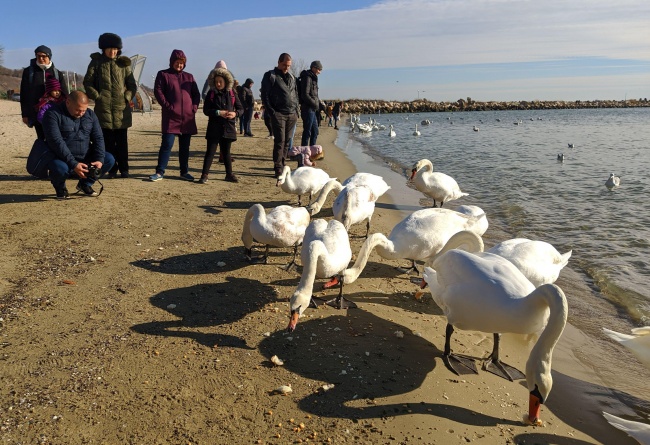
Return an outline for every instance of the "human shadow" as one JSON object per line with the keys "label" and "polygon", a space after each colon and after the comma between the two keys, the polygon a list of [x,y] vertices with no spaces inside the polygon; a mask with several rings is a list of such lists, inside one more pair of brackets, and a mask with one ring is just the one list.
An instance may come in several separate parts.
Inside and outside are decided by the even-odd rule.
{"label": "human shadow", "polygon": [[[312,380],[326,382],[335,386],[326,392],[322,388],[298,401],[298,406],[306,412],[323,417],[357,419],[369,419],[408,414],[424,414],[448,418],[461,423],[480,426],[494,426],[498,424],[518,425],[519,421],[510,421],[478,413],[472,410],[447,404],[424,402],[410,404],[377,402],[379,399],[408,393],[420,387],[428,374],[435,369],[437,361],[434,357],[442,357],[442,352],[436,346],[412,332],[409,328],[379,317],[358,308],[354,313],[354,322],[344,315],[335,315],[322,319],[316,319],[299,322],[295,331],[290,334],[278,332],[263,340],[259,346],[260,352],[267,357],[277,355],[282,359],[287,370]],[[349,406],[348,402],[364,398],[370,402],[361,407]],[[395,335],[396,330],[403,331],[404,337],[398,340]]]}
{"label": "human shadow", "polygon": [[167,274],[176,274],[180,275],[195,274],[209,274],[218,273],[222,274],[245,267],[248,263],[244,262],[243,247],[231,247],[224,251],[216,251],[186,254],[158,260],[156,259],[142,259],[131,262],[132,265],[149,271]]}
{"label": "human shadow", "polygon": [[[271,287],[254,280],[229,277],[225,283],[200,284],[184,288],[173,289],[156,294],[150,298],[151,304],[179,318],[175,321],[153,321],[132,326],[132,330],[141,334],[169,337],[189,338],[206,347],[228,347],[248,349],[254,349],[246,344],[246,339],[232,334],[231,324],[240,320],[248,314],[258,311],[269,303],[275,301],[275,291]],[[210,332],[200,331],[196,328],[210,328]]]}
{"label": "human shadow", "polygon": [[221,207],[228,209],[248,209],[254,205],[258,203],[262,205],[265,210],[268,211],[278,206],[282,205],[286,205],[298,207],[293,203],[289,202],[289,200],[285,200],[283,201],[269,201],[263,202],[241,201],[224,201],[223,206]]}
{"label": "human shadow", "polygon": [[53,189],[51,194],[41,195],[14,194],[0,194],[0,204],[19,203],[42,202],[40,201],[55,200],[56,198]]}

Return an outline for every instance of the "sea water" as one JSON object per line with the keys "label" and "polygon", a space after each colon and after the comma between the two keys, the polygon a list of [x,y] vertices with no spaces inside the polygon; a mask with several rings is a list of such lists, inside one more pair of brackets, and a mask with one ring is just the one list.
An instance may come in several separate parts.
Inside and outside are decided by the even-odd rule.
{"label": "sea water", "polygon": [[[361,115],[361,123],[372,119],[387,128],[367,133],[351,131],[349,125],[341,125],[336,143],[352,161],[357,170],[381,175],[391,186],[389,197],[403,216],[415,210],[432,205],[432,200],[406,184],[413,166],[420,159],[431,159],[435,170],[453,176],[467,196],[443,205],[451,209],[464,204],[480,206],[486,213],[490,226],[484,237],[486,248],[506,239],[518,237],[550,242],[561,254],[572,249],[572,256],[556,283],[564,290],[569,306],[569,322],[585,335],[583,344],[572,349],[572,354],[611,388],[618,388],[615,397],[644,417],[650,414],[650,371],[630,361],[626,351],[603,335],[602,327],[628,333],[631,328],[650,324],[650,108],[547,110]],[[621,177],[620,187],[610,190],[604,185],[611,172]],[[612,401],[608,398],[593,409],[607,409]],[[392,124],[397,136],[389,137],[388,127]],[[417,123],[420,136],[413,135]]]}

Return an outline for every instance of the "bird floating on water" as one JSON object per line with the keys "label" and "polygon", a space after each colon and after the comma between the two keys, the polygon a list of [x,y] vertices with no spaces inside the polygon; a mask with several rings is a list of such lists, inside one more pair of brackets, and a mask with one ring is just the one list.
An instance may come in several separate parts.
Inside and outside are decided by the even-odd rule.
{"label": "bird floating on water", "polygon": [[561,162],[564,162],[565,158],[565,157],[563,153],[559,153],[557,156],[557,160]]}
{"label": "bird floating on water", "polygon": [[391,138],[396,136],[396,134],[393,128],[393,126],[391,123],[389,133],[389,137],[391,137]]}
{"label": "bird floating on water", "polygon": [[611,190],[612,189],[619,186],[620,184],[620,177],[614,175],[616,174],[612,173],[611,173],[609,177],[606,181],[605,184],[607,188]]}
{"label": "bird floating on water", "polygon": [[568,143],[568,148],[575,148],[575,144],[573,143]]}
{"label": "bird floating on water", "polygon": [[479,127],[477,126],[473,126],[473,131],[477,132],[479,131]]}
{"label": "bird floating on water", "polygon": [[420,136],[421,134],[422,133],[418,130],[418,126],[419,125],[415,124],[415,129],[413,133],[414,136]]}

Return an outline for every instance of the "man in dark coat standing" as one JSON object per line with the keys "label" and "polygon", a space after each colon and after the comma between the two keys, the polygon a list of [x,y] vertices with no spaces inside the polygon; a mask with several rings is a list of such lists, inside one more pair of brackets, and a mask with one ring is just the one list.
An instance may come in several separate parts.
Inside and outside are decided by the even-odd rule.
{"label": "man in dark coat standing", "polygon": [[249,137],[253,136],[251,129],[251,123],[253,114],[254,104],[254,98],[253,93],[251,88],[254,83],[252,79],[247,78],[241,89],[240,97],[240,101],[244,109],[244,113],[242,117],[244,136]]}
{"label": "man in dark coat standing", "polygon": [[44,133],[42,125],[36,120],[37,113],[36,106],[39,101],[45,92],[45,86],[48,76],[58,80],[65,95],[69,94],[67,82],[63,74],[53,66],[51,49],[44,45],[40,45],[35,50],[35,58],[30,60],[30,65],[23,70],[22,78],[20,88],[20,98],[22,119],[24,124],[34,128],[39,139],[44,139]]}
{"label": "man in dark coat standing", "polygon": [[319,132],[318,125],[317,113],[320,113],[319,108],[320,103],[318,93],[318,76],[321,72],[323,68],[321,62],[317,60],[311,63],[309,70],[303,70],[300,76],[301,117],[303,122],[303,131],[301,141],[301,146],[311,146],[316,145]]}
{"label": "man in dark coat standing", "polygon": [[192,74],[184,71],[186,64],[186,56],[182,50],[174,49],[170,57],[170,68],[158,72],[154,86],[154,94],[162,109],[162,142],[160,147],[156,172],[148,178],[153,182],[163,179],[174,143],[177,135],[179,140],[179,153],[180,177],[193,182],[193,177],[189,173],[189,154],[191,135],[197,134],[197,127],[195,119],[195,114],[198,109],[201,97],[198,87]]}
{"label": "man in dark coat standing", "polygon": [[279,58],[277,67],[265,73],[261,85],[261,94],[262,102],[265,108],[265,113],[269,114],[274,137],[273,154],[274,170],[276,179],[280,177],[286,161],[290,143],[297,122],[299,106],[297,84],[293,75],[289,72],[292,62],[291,56],[286,53],[282,53]]}

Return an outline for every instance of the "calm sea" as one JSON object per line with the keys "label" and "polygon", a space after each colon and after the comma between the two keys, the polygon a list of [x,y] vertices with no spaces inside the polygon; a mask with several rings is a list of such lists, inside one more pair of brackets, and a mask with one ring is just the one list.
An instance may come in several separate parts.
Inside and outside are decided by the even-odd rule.
{"label": "calm sea", "polygon": [[[567,270],[558,282],[568,295],[572,311],[571,324],[598,336],[602,325],[627,332],[630,327],[650,324],[650,108],[630,108],[624,109],[555,110],[361,115],[361,123],[372,118],[387,127],[392,123],[397,136],[390,139],[387,129],[364,134],[350,131],[346,124],[341,127],[337,143],[350,157],[359,170],[382,174],[392,186],[393,198],[406,212],[430,203],[423,200],[424,195],[405,186],[406,178],[415,162],[423,158],[431,159],[435,170],[451,175],[469,196],[444,205],[450,208],[463,204],[478,205],[486,211],[490,225],[485,237],[487,247],[507,238],[520,237],[548,241],[561,252],[574,250]],[[621,177],[621,186],[611,191],[603,185],[611,172]],[[413,136],[416,123],[422,135]],[[558,154],[564,154],[564,162],[558,161]],[[422,120],[430,120],[430,125],[421,125]]]}

